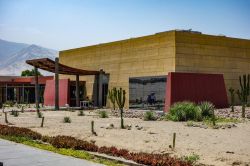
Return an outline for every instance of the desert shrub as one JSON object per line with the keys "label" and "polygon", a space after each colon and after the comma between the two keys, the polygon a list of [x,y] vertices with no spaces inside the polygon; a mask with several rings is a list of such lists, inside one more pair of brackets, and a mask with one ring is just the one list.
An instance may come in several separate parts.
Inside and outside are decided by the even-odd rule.
{"label": "desert shrub", "polygon": [[37,113],[37,117],[40,118],[44,117],[43,116],[42,112],[38,111]]}
{"label": "desert shrub", "polygon": [[156,120],[156,117],[154,112],[152,111],[149,111],[145,112],[144,116],[144,120],[147,121],[152,121]]}
{"label": "desert shrub", "polygon": [[71,123],[71,118],[67,116],[65,118],[64,116],[63,122],[66,123]]}
{"label": "desert shrub", "polygon": [[12,101],[6,101],[4,104],[5,107],[13,107],[14,106],[14,102]]}
{"label": "desert shrub", "polygon": [[47,142],[48,143],[52,142],[53,139],[54,138],[46,135],[44,136],[42,136],[41,139],[43,142]]}
{"label": "desert shrub", "polygon": [[180,102],[176,103],[172,106],[171,107],[169,113],[167,115],[167,119],[175,121],[189,121],[187,120],[201,121],[202,119],[202,115],[200,110],[194,103],[190,102]]}
{"label": "desert shrub", "polygon": [[99,113],[99,117],[102,118],[108,118],[108,115],[106,111],[100,111]]}
{"label": "desert shrub", "polygon": [[29,129],[25,128],[17,127],[13,127],[12,125],[12,127],[5,125],[1,125],[0,123],[0,135],[9,136],[14,136],[25,137],[33,139],[41,139],[42,135]]}
{"label": "desert shrub", "polygon": [[199,155],[193,153],[193,154],[189,156],[185,156],[184,159],[186,161],[191,164],[195,164],[200,158]]}
{"label": "desert shrub", "polygon": [[151,154],[145,153],[139,152],[141,153],[130,153],[130,157],[129,159],[134,161],[140,164],[146,165],[157,166],[162,166],[166,165],[177,166],[175,165],[182,166],[191,166],[191,164],[185,161],[179,160],[166,154]]}
{"label": "desert shrub", "polygon": [[84,116],[85,115],[83,110],[79,110],[78,116]]}
{"label": "desert shrub", "polygon": [[201,102],[198,107],[200,110],[203,118],[204,117],[212,117],[214,109],[215,109],[215,107],[211,102],[205,101],[206,102]]}
{"label": "desert shrub", "polygon": [[14,111],[14,117],[18,117],[19,116],[19,112],[18,111]]}
{"label": "desert shrub", "polygon": [[11,113],[9,114],[14,116],[15,112],[14,114],[14,110],[12,110],[9,112]]}

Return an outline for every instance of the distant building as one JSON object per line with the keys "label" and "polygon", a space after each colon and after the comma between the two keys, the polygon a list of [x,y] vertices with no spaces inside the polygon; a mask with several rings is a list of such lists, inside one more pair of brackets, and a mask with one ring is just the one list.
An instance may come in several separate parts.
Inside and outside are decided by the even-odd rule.
{"label": "distant building", "polygon": [[[18,103],[34,103],[35,101],[35,80],[33,76],[26,77],[18,76],[0,76],[0,103],[4,103],[7,101],[12,101]],[[47,80],[53,80],[53,76],[39,76],[38,80],[39,82],[39,88],[41,96],[43,96],[44,88],[45,90],[45,85]]]}
{"label": "distant building", "polygon": [[[172,30],[174,31],[163,32],[152,35],[102,44],[67,50],[60,51],[59,56],[60,63],[76,68],[88,70],[98,70],[103,69],[105,72],[102,95],[104,99],[102,105],[106,105],[106,101],[107,89],[114,87],[121,87],[127,91],[126,95],[127,99],[126,107],[151,107],[147,102],[148,95],[154,93],[156,102],[155,106],[161,107],[165,104],[166,108],[176,101],[189,100],[197,102],[204,100],[211,100],[219,107],[224,107],[228,105],[228,90],[230,86],[235,89],[239,89],[238,77],[243,74],[250,73],[250,40],[233,38],[222,36],[217,36],[202,34],[199,32]],[[83,76],[79,79],[86,82],[86,95],[93,99],[94,91],[95,76]],[[76,78],[64,75],[63,78],[69,78],[72,80]],[[179,84],[179,87],[174,86]]]}

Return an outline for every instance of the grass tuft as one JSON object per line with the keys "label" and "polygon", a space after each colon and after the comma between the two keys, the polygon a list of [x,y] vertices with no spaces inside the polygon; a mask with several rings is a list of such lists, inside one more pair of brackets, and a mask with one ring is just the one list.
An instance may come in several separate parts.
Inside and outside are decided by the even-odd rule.
{"label": "grass tuft", "polygon": [[64,116],[63,122],[66,123],[71,123],[71,118],[67,116],[65,118]]}
{"label": "grass tuft", "polygon": [[99,113],[99,117],[102,118],[108,118],[108,113],[105,111],[100,111]]}

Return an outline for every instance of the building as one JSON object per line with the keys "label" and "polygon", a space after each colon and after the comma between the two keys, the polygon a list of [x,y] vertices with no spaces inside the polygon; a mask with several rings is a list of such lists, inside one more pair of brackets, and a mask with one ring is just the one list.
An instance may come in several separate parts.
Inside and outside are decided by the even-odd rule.
{"label": "building", "polygon": [[[35,101],[35,78],[32,76],[27,77],[17,76],[0,76],[0,105],[1,105],[7,101],[11,101],[19,103],[34,103]],[[44,88],[45,90],[45,85],[47,80],[53,80],[53,76],[39,76],[38,79],[39,85],[39,89],[41,96],[43,96]],[[43,98],[40,98],[40,102],[43,102]]]}
{"label": "building", "polygon": [[[85,82],[85,95],[91,99],[96,100],[96,94],[103,97],[99,106],[105,106],[107,93],[108,89],[115,87],[121,87],[126,90],[126,107],[137,108],[148,108],[152,107],[161,108],[165,105],[166,109],[175,102],[185,100],[200,102],[206,100],[213,102],[218,107],[227,107],[229,95],[228,92],[229,87],[239,90],[239,83],[238,79],[240,75],[250,73],[250,40],[233,38],[222,36],[216,36],[203,34],[199,32],[175,30],[153,34],[152,35],[90,46],[68,50],[60,51],[59,56],[60,64],[84,70],[93,70],[98,71],[102,70],[105,72],[102,77],[102,82],[96,90],[97,75],[87,76],[80,76],[80,80]],[[61,75],[60,77],[66,79],[75,80],[75,76]]]}
{"label": "building", "polygon": [[[147,100],[152,91],[155,95],[157,101],[164,103],[166,99],[166,82],[168,73],[192,73],[221,74],[224,78],[225,88],[221,91],[228,94],[222,96],[226,96],[229,98],[228,90],[230,86],[235,89],[239,89],[239,76],[250,72],[250,40],[233,38],[222,36],[216,36],[203,34],[199,32],[173,30],[152,35],[96,45],[73,49],[60,51],[59,56],[60,63],[73,67],[81,69],[94,70],[98,70],[103,69],[106,73],[106,79],[105,86],[109,88],[116,87],[121,87],[127,91],[127,99],[126,107],[132,107],[141,104],[141,107]],[[93,94],[94,76],[84,76],[79,79],[86,81],[86,93],[90,98]],[[223,99],[223,105],[227,106],[227,100]],[[216,87],[217,82],[214,82],[214,86]],[[67,75],[63,78],[70,78]],[[206,82],[206,79],[200,79]]]}

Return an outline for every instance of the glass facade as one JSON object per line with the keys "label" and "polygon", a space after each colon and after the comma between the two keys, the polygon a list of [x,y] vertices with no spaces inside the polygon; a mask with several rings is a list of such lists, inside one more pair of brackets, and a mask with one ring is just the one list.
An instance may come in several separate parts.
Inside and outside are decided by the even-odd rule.
{"label": "glass facade", "polygon": [[129,107],[135,109],[146,109],[159,110],[163,110],[164,106],[165,99],[166,87],[167,76],[149,76],[145,77],[133,77],[129,78]]}

